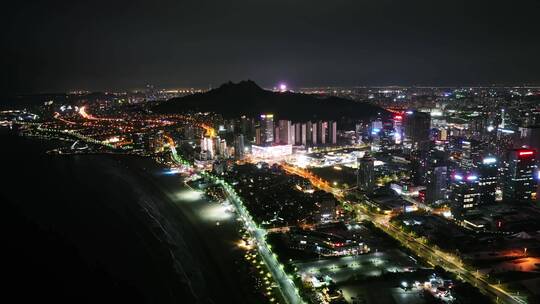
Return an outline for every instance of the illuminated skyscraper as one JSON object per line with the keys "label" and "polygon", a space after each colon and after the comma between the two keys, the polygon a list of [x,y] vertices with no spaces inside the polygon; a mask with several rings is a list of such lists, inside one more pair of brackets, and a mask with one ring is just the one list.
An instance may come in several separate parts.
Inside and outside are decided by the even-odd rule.
{"label": "illuminated skyscraper", "polygon": [[478,166],[479,178],[479,184],[481,196],[480,197],[480,203],[485,204],[494,203],[496,196],[496,191],[499,177],[498,172],[498,162],[496,158],[492,156],[486,156]]}
{"label": "illuminated skyscraper", "polygon": [[429,135],[431,119],[430,115],[428,113],[418,112],[412,112],[408,111],[404,121],[405,129],[405,137],[410,140],[412,145],[413,149],[420,148],[420,146],[429,140]]}
{"label": "illuminated skyscraper", "polygon": [[526,146],[531,149],[535,149],[536,151],[540,151],[540,126],[536,125],[537,126],[533,126],[523,127],[519,128],[520,132],[520,137],[522,144]]}
{"label": "illuminated skyscraper", "polygon": [[261,135],[261,145],[271,145],[274,141],[274,127],[273,114],[264,114],[260,116],[261,120],[260,119]]}
{"label": "illuminated skyscraper", "polygon": [[291,121],[287,120],[279,120],[278,124],[279,126],[279,142],[282,144],[294,144],[293,139],[293,133]]}
{"label": "illuminated skyscraper", "polygon": [[445,200],[448,188],[447,166],[440,164],[431,164],[428,169],[426,175],[427,175],[426,182],[426,203],[433,204]]}
{"label": "illuminated skyscraper", "polygon": [[452,211],[453,215],[457,218],[461,218],[465,213],[478,205],[480,201],[479,179],[477,175],[471,172],[467,173],[456,172],[452,177],[451,191],[452,191],[451,197],[452,199]]}
{"label": "illuminated skyscraper", "polygon": [[244,136],[241,134],[240,134],[236,136],[235,143],[235,158],[238,159],[242,159],[244,156],[244,148],[245,150],[244,143]]}
{"label": "illuminated skyscraper", "polygon": [[532,149],[514,149],[508,153],[508,158],[505,164],[503,196],[506,201],[511,202],[531,202],[536,196],[536,183],[534,179],[534,173],[536,170],[536,151]]}
{"label": "illuminated skyscraper", "polygon": [[356,159],[358,163],[357,178],[357,185],[360,190],[370,193],[373,189],[375,184],[374,167],[374,159],[367,153],[361,158]]}
{"label": "illuminated skyscraper", "polygon": [[393,119],[394,139],[395,144],[401,144],[403,140],[403,128],[402,124],[403,116],[401,115],[394,115]]}

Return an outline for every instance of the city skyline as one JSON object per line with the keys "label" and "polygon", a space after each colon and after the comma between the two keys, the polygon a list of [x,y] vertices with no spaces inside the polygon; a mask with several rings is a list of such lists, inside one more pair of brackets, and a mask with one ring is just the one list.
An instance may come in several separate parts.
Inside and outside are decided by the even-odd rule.
{"label": "city skyline", "polygon": [[2,47],[0,51],[0,157],[4,177],[0,189],[2,254],[2,294],[18,303],[291,304],[540,304],[540,46],[538,16],[540,1],[317,0],[182,0],[48,1],[30,0],[7,3],[0,14]]}

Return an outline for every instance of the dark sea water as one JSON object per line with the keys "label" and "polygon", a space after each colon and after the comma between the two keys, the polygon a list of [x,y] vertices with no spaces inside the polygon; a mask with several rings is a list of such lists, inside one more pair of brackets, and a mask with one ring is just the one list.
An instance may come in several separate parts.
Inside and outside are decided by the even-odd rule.
{"label": "dark sea water", "polygon": [[68,156],[48,155],[44,151],[59,144],[24,138],[0,129],[0,153],[2,178],[0,190],[2,251],[7,256],[0,262],[2,275],[7,281],[0,289],[2,298],[15,297],[17,303],[37,302],[90,303],[254,303],[257,298],[246,280],[240,252],[233,244],[238,234],[238,225],[233,219],[217,227],[213,221],[204,220],[200,214],[210,203],[203,200],[184,201],[179,193],[186,191],[178,176],[162,175],[163,170],[149,159],[122,156],[86,155]]}

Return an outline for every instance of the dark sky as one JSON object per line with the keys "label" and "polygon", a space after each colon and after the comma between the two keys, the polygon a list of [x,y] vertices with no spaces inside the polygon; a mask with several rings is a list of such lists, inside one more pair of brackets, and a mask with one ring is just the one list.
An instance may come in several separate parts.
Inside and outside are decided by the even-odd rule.
{"label": "dark sky", "polygon": [[401,0],[257,0],[181,1],[95,0],[91,1],[59,0],[36,1],[26,0],[2,7],[2,89],[16,92],[63,91],[73,89],[93,90],[135,88],[151,83],[159,87],[202,86],[217,85],[228,80],[252,79],[264,86],[271,86],[282,80],[296,86],[330,85],[452,85],[540,83],[540,1],[431,0],[427,1]]}

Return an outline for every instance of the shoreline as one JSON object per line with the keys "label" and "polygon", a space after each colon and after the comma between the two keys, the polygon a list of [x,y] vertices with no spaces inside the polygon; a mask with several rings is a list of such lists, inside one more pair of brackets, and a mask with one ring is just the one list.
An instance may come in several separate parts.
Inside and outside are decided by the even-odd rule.
{"label": "shoreline", "polygon": [[[57,157],[38,152],[40,159],[47,158],[46,165],[31,162],[22,166],[21,170],[37,170],[28,175],[16,171],[16,163],[8,168],[14,172],[15,178],[8,185],[14,186],[9,191],[1,190],[0,195],[8,197],[8,201],[17,207],[26,206],[19,210],[22,215],[42,227],[56,227],[63,239],[77,248],[77,255],[88,265],[105,264],[106,271],[115,279],[136,286],[139,292],[146,293],[144,302],[162,303],[183,301],[189,303],[219,303],[225,298],[237,303],[252,303],[250,290],[241,283],[242,254],[232,243],[238,236],[239,224],[233,220],[216,229],[214,223],[205,223],[198,216],[201,206],[208,203],[203,200],[187,203],[178,200],[173,193],[187,189],[177,176],[166,176],[158,174],[161,166],[149,158],[120,155],[78,155]],[[43,179],[50,171],[57,175],[55,170],[60,171],[63,180],[80,187],[53,204],[56,213],[67,213],[63,220],[57,221],[58,214],[49,219],[39,204],[25,201],[22,205],[10,193],[16,189],[16,179],[33,178]],[[20,142],[27,141],[18,149],[27,150],[17,154],[29,155],[37,152],[28,147],[37,146],[43,148],[42,142],[13,135]],[[99,238],[113,238],[106,243],[121,252],[115,253],[99,252],[96,258],[96,245],[105,245]],[[56,183],[50,180],[51,185],[42,186],[35,194],[40,197]],[[82,197],[81,206],[74,206],[69,194]],[[134,239],[116,244],[113,236]],[[155,274],[151,279],[145,276],[132,275],[139,272]],[[80,223],[71,226],[68,217],[75,217]],[[86,216],[85,210],[95,208],[90,214]],[[136,248],[145,248],[140,252],[132,252]],[[128,269],[134,266],[142,269]],[[103,194],[100,187],[106,189]],[[133,254],[138,257],[126,257]]]}

